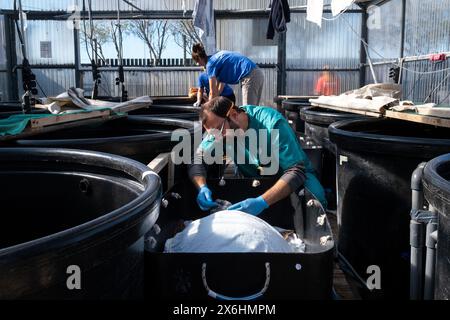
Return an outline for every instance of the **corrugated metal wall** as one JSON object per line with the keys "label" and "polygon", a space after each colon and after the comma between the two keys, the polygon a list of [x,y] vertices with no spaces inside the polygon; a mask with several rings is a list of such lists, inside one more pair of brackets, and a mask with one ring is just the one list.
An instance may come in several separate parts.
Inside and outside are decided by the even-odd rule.
{"label": "corrugated metal wall", "polygon": [[[48,0],[44,3],[34,0],[22,0],[23,8],[27,10],[40,10],[65,11],[71,6],[75,5],[81,8],[83,5],[83,0]],[[268,6],[268,0],[214,0],[214,8],[220,10],[247,9],[262,9]],[[132,3],[143,10],[182,10],[183,0],[133,0]],[[104,11],[117,10],[117,0],[92,0],[93,10]],[[13,0],[0,0],[0,8],[5,9],[12,9],[13,5]],[[184,0],[186,10],[192,10],[195,2],[194,0]],[[134,10],[132,7],[123,2],[121,2],[121,10]],[[294,1],[290,0],[294,3],[304,3],[306,0]]]}
{"label": "corrugated metal wall", "polygon": [[[349,35],[340,31],[345,30],[346,22],[341,19],[330,22],[325,21],[321,30],[305,20],[306,14],[293,14],[292,22],[288,26],[288,62],[291,67],[302,68],[321,68],[325,63],[337,68],[350,68],[355,66],[354,58],[359,58],[359,47]],[[216,23],[218,49],[239,51],[259,64],[277,64],[277,39],[270,41],[264,38],[267,25],[267,18],[240,19],[218,19]],[[28,21],[27,35],[28,53],[31,64],[42,65],[74,65],[73,32],[70,25],[63,21]],[[197,71],[126,71],[126,82],[130,97],[142,95],[185,95],[191,86],[196,84]],[[48,95],[59,94],[65,87],[74,85],[74,70],[60,69],[42,70],[36,70],[38,81]],[[23,0],[24,10],[56,10],[65,11],[74,7],[82,8],[83,0],[54,0],[43,3],[30,0]],[[261,9],[267,8],[270,1],[266,0],[214,0],[214,7],[218,10]],[[144,10],[182,10],[183,0],[168,0],[158,1],[136,0],[132,2]],[[277,73],[275,67],[263,69],[266,78],[262,104],[272,105],[277,87]],[[103,79],[100,94],[117,96],[118,92],[114,82],[116,76],[115,72],[102,72]],[[288,84],[288,91],[294,94],[302,81],[318,78],[319,73],[309,72],[304,74],[292,72]],[[117,9],[117,0],[93,0],[93,10],[108,11]],[[52,41],[52,59],[41,57],[40,41]],[[359,30],[361,21],[358,14],[345,14],[346,18],[353,27]],[[353,87],[354,77],[341,72],[343,80],[342,88]],[[91,73],[85,72],[83,76],[86,90],[92,90]],[[306,6],[306,0],[291,0],[290,6]],[[4,8],[12,8],[11,1],[0,0],[0,5]],[[185,0],[186,10],[193,9],[194,0]],[[234,86],[239,103],[241,99],[240,86]],[[121,10],[135,10],[122,1]],[[320,35],[325,35],[327,41],[317,41]],[[329,4],[331,0],[326,0],[324,4]],[[19,52],[19,62],[21,57]]]}
{"label": "corrugated metal wall", "polygon": [[[288,68],[309,68],[316,69],[328,65],[332,68],[358,68],[359,64],[360,48],[360,42],[358,37],[351,31],[350,26],[354,29],[360,32],[361,28],[361,15],[356,13],[346,13],[336,20],[330,21],[322,21],[322,28],[306,20],[306,14],[302,13],[292,14],[291,22],[288,26],[287,39],[287,62]],[[325,14],[325,17],[331,18],[331,14]]]}
{"label": "corrugated metal wall", "polygon": [[216,30],[217,48],[220,50],[227,50],[240,52],[248,57],[257,63],[271,63],[273,64],[277,62],[277,42],[265,40],[265,32],[261,30],[262,25],[267,28],[267,19],[216,19]]}
{"label": "corrugated metal wall", "polygon": [[[72,24],[65,21],[37,20],[27,21],[26,36],[26,43],[28,59],[31,65],[74,65],[75,61],[74,37]],[[48,41],[51,43],[51,58],[45,58],[41,57],[41,42]],[[16,45],[17,57],[20,62],[22,59],[22,54],[19,41],[17,40]],[[19,39],[17,33],[16,31],[16,39]]]}
{"label": "corrugated metal wall", "polygon": [[[373,69],[378,82],[379,83],[389,83],[393,81],[388,76],[389,74],[389,69],[394,65],[388,64],[382,64],[378,65],[374,65]],[[367,66],[366,69],[366,83],[373,83],[375,82],[373,78],[372,73],[369,66]]]}
{"label": "corrugated metal wall", "polygon": [[6,72],[0,72],[0,102],[3,101],[9,101],[9,95],[7,83],[8,83],[7,74]]}
{"label": "corrugated metal wall", "polygon": [[[448,70],[446,71],[431,73],[429,72],[442,70],[450,68],[450,63],[448,60],[444,62],[435,63],[425,60],[420,61],[412,61],[404,63],[404,68],[402,79],[402,83],[403,99],[413,101],[417,103],[431,102],[450,105],[450,79]],[[394,64],[383,64],[381,65],[375,65],[374,69],[378,82],[392,83],[392,79],[388,78],[389,70]],[[366,67],[366,75],[367,83],[373,83],[373,78],[369,67]]]}
{"label": "corrugated metal wall", "polygon": [[[195,87],[197,83],[197,79],[200,71],[194,71],[190,70],[182,71],[179,70],[175,71],[168,70],[156,71],[145,70],[147,71],[125,71],[125,83],[129,97],[136,97],[145,95],[156,96],[167,96],[188,95],[190,87]],[[101,76],[102,82],[99,89],[99,95],[104,95],[119,96],[119,92],[118,88],[115,84],[115,78],[118,76],[117,72],[109,71],[102,71]],[[83,87],[86,92],[91,92],[93,87],[92,72],[83,72]]]}
{"label": "corrugated metal wall", "polygon": [[[321,75],[321,72],[309,71],[287,71],[287,95],[315,95],[315,88],[317,81]],[[336,71],[332,73],[338,80],[338,93],[342,93],[346,91],[355,89],[359,87],[359,72],[353,71]]]}
{"label": "corrugated metal wall", "polygon": [[406,18],[405,41],[405,56],[412,56],[445,51],[450,51],[450,0],[408,0],[406,7]]}
{"label": "corrugated metal wall", "polygon": [[[432,53],[446,52],[450,51],[450,0],[408,0],[406,3],[404,57],[426,55]],[[404,62],[402,79],[403,99],[411,100],[417,103],[430,102],[445,104],[449,104],[450,87],[449,72],[445,69],[450,68],[449,61],[435,63],[426,60]],[[392,0],[378,8],[379,12],[371,12],[378,16],[368,20],[378,22],[377,28],[369,28],[369,52],[373,61],[387,61],[401,57],[401,16],[402,0]],[[389,69],[399,63],[395,62],[373,66],[378,82],[393,82],[389,77]],[[373,78],[370,69],[366,66],[366,83],[373,83]],[[432,71],[445,70],[439,73]]]}
{"label": "corrugated metal wall", "polygon": [[[48,96],[52,96],[56,95],[65,91],[69,88],[75,86],[75,73],[74,69],[33,69],[33,72],[36,76],[36,80],[39,85],[37,88],[39,92],[39,96],[44,96],[44,92]],[[22,81],[21,72],[18,72],[18,78],[19,96],[23,95]],[[42,92],[41,87],[43,90]]]}
{"label": "corrugated metal wall", "polygon": [[[125,84],[130,98],[146,95],[155,96],[170,96],[187,95],[190,88],[196,86],[200,70],[179,70],[175,71],[167,70],[159,70],[157,71],[148,70],[144,71],[125,71]],[[265,81],[261,104],[272,106],[274,97],[276,96],[277,76],[275,68],[262,68],[265,76]],[[114,85],[114,80],[117,76],[117,72],[109,71],[101,71],[102,82],[99,88],[99,95],[112,96],[119,96],[118,86]],[[86,70],[82,75],[83,89],[90,94],[93,88],[92,73]],[[235,93],[238,105],[242,102],[242,92],[239,85],[232,86]]]}
{"label": "corrugated metal wall", "polygon": [[8,83],[7,74],[6,69],[7,71],[6,49],[5,28],[4,17],[0,15],[0,101],[5,101],[9,100]]}
{"label": "corrugated metal wall", "polygon": [[381,6],[375,7],[369,10],[368,29],[368,43],[370,44],[369,53],[372,61],[381,61],[386,59],[399,58],[401,55],[401,22],[402,0],[392,0]]}
{"label": "corrugated metal wall", "polygon": [[448,60],[440,63],[434,63],[427,61],[414,61],[405,63],[404,67],[409,69],[404,71],[403,86],[403,93],[404,99],[411,100],[415,102],[426,102],[432,102],[450,105],[450,81],[449,76],[450,74],[448,70],[446,71],[434,73],[423,73],[421,74],[409,71],[407,70],[414,70],[420,72],[436,71],[450,68],[450,63]]}
{"label": "corrugated metal wall", "polygon": [[4,17],[0,15],[0,71],[5,70],[6,70],[6,65],[7,61],[6,56],[6,48],[5,29],[5,24]]}

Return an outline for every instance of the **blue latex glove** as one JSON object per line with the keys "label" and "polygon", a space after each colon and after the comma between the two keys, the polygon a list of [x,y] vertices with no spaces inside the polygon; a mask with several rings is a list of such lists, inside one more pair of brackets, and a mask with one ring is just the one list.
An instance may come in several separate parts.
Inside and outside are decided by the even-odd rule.
{"label": "blue latex glove", "polygon": [[206,211],[210,210],[210,209],[218,206],[218,204],[212,200],[212,193],[210,189],[205,185],[200,188],[197,198],[197,202],[202,211]]}
{"label": "blue latex glove", "polygon": [[249,198],[245,200],[235,204],[229,207],[227,210],[235,210],[244,212],[252,215],[257,216],[263,211],[269,207],[265,200],[260,196],[257,198]]}

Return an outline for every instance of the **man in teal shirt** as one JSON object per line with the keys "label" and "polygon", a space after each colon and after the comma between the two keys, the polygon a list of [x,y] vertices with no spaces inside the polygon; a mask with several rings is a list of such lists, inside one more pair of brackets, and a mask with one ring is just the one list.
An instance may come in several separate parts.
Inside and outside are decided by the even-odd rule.
{"label": "man in teal shirt", "polygon": [[[206,211],[217,206],[212,197],[212,193],[206,183],[206,168],[199,157],[204,157],[209,150],[229,133],[241,129],[245,134],[250,130],[254,130],[257,141],[256,145],[251,145],[248,139],[236,147],[233,154],[233,158],[240,172],[247,177],[258,177],[267,173],[268,169],[262,158],[261,150],[273,151],[275,143],[277,145],[275,151],[278,157],[270,152],[266,153],[277,166],[275,175],[280,177],[272,187],[259,197],[246,199],[231,206],[228,210],[238,210],[254,215],[258,215],[268,207],[304,187],[308,188],[326,208],[326,202],[324,190],[316,177],[310,161],[301,147],[298,139],[285,118],[276,110],[267,107],[249,106],[237,107],[229,100],[223,97],[216,97],[203,105],[200,116],[203,126],[208,133],[207,137],[202,142],[196,154],[196,159],[189,169],[189,176],[198,189],[197,202],[201,209]],[[241,162],[236,148],[246,149],[241,150],[245,156],[245,162]],[[258,134],[261,130],[268,134],[264,135]]]}

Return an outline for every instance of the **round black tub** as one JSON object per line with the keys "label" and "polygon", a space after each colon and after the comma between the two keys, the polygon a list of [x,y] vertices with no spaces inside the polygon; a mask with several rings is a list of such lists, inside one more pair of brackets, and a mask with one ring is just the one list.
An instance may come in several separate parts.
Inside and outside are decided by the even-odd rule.
{"label": "round black tub", "polygon": [[0,228],[0,299],[122,299],[143,297],[143,272],[144,234],[150,230],[158,217],[161,188],[159,177],[145,166],[129,159],[108,154],[66,149],[24,148],[0,148],[0,197],[3,207]]}
{"label": "round black tub", "polygon": [[128,117],[106,122],[99,125],[86,126],[53,132],[24,139],[15,141],[13,146],[30,147],[48,147],[81,149],[105,152],[127,157],[141,162],[147,164],[159,154],[170,151],[179,142],[171,141],[172,132],[177,129],[187,129],[191,135],[194,130],[194,122],[186,120],[165,118],[161,117],[130,116]]}
{"label": "round black tub", "polygon": [[367,268],[371,266],[379,266],[381,271],[381,290],[362,291],[363,295],[369,298],[409,298],[409,227],[411,204],[411,193],[410,186],[411,176],[418,164],[450,151],[450,130],[410,122],[375,118],[364,120],[351,120],[334,123],[329,128],[330,139],[337,147],[338,216],[339,230],[339,253],[348,261],[363,280],[368,278]]}
{"label": "round black tub", "polygon": [[196,95],[195,97],[183,96],[155,96],[151,97],[152,100],[154,105],[192,105],[196,100]]}
{"label": "round black tub", "polygon": [[129,112],[130,115],[148,116],[157,117],[162,117],[180,119],[184,119],[188,120],[195,121],[199,120],[199,113],[200,109],[199,107],[195,107],[191,105],[151,105],[150,107],[136,110]]}
{"label": "round black tub", "polygon": [[335,148],[330,146],[328,130],[329,125],[336,122],[346,120],[354,119],[359,118],[363,118],[364,116],[356,114],[337,111],[335,110],[317,107],[308,107],[300,109],[300,118],[304,121],[305,125],[305,134],[313,140],[317,144],[324,147],[333,152]]}
{"label": "round black tub", "polygon": [[450,300],[450,212],[450,153],[432,160],[426,166],[424,170],[424,177],[423,181],[425,198],[439,213],[438,224],[438,235],[437,256],[435,286],[435,299],[442,300]]}
{"label": "round black tub", "polygon": [[325,188],[328,202],[328,209],[332,210],[336,209],[336,165],[335,146],[329,140],[328,127],[333,123],[340,121],[359,118],[365,117],[357,114],[341,112],[335,110],[317,107],[307,107],[300,110],[300,118],[304,121],[305,127],[305,133],[307,137],[313,141],[313,143],[324,148],[322,163],[322,183]]}
{"label": "round black tub", "polygon": [[282,102],[282,106],[285,112],[286,117],[291,124],[292,129],[300,134],[304,134],[305,130],[305,125],[301,118],[300,119],[299,113],[302,108],[308,107],[312,106],[311,105],[309,98],[305,98],[287,99]]}

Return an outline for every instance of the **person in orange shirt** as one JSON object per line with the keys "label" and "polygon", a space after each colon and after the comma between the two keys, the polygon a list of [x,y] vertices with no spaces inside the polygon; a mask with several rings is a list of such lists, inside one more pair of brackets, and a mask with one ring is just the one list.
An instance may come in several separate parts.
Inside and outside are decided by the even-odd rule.
{"label": "person in orange shirt", "polygon": [[330,72],[329,67],[330,66],[325,66],[322,74],[317,81],[315,88],[315,95],[321,95],[325,96],[336,95],[340,94],[340,82],[338,76],[335,75]]}

